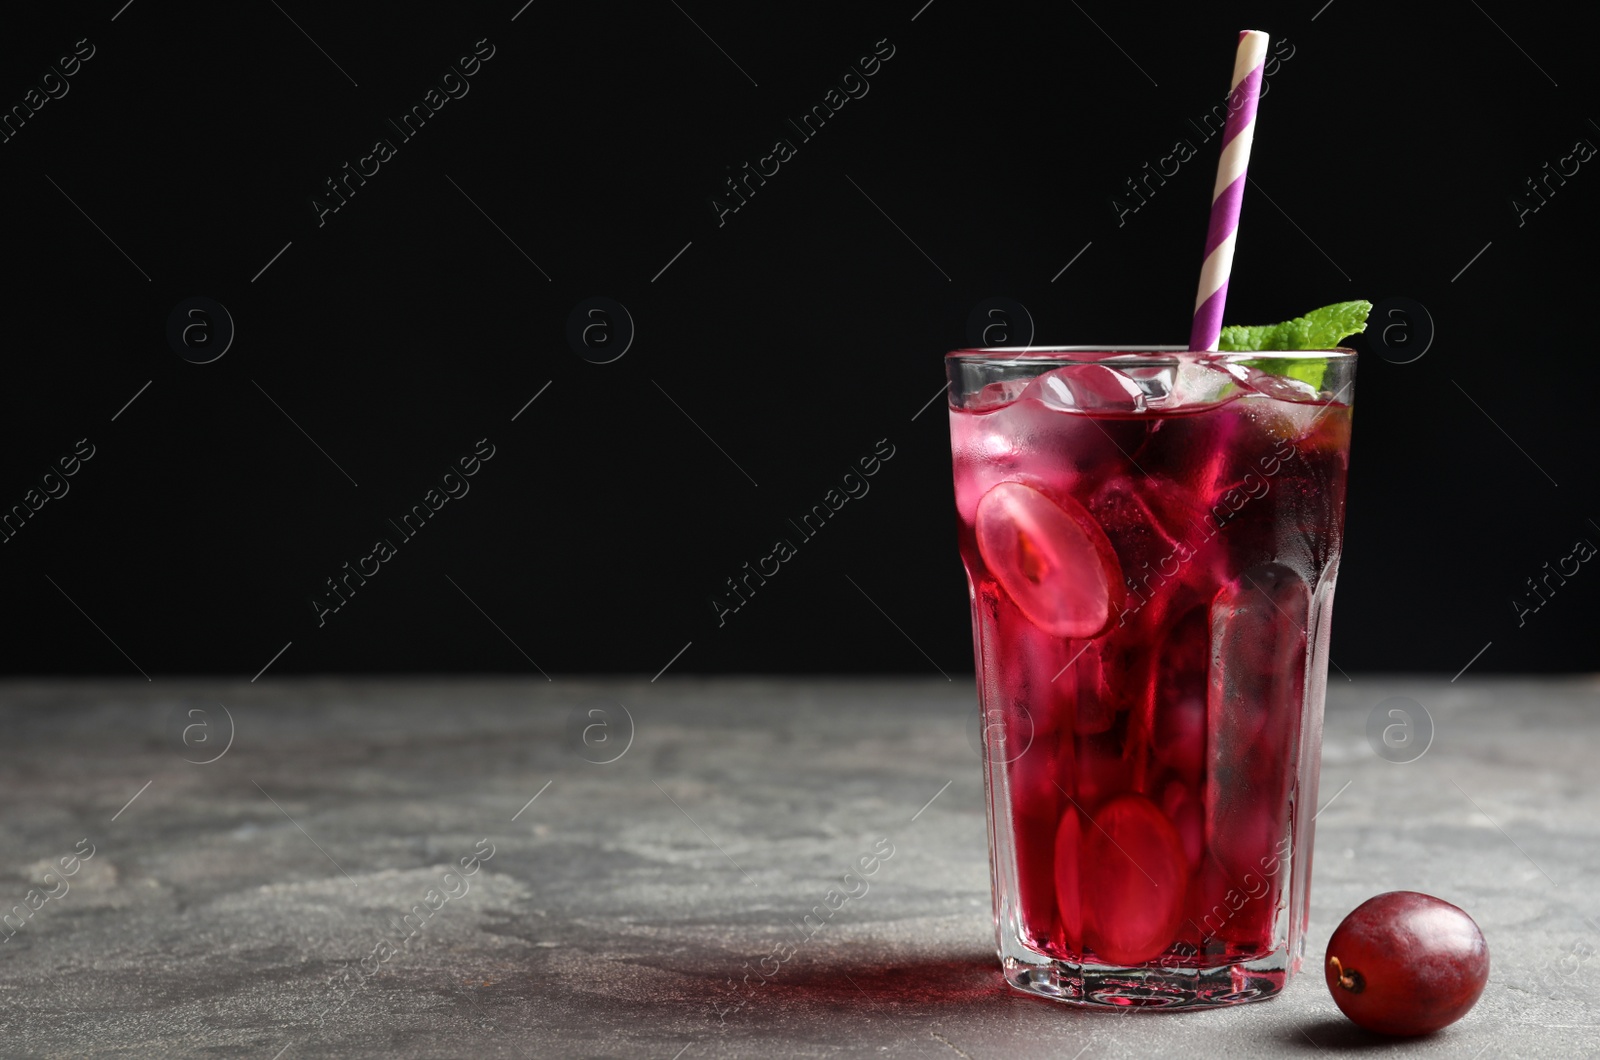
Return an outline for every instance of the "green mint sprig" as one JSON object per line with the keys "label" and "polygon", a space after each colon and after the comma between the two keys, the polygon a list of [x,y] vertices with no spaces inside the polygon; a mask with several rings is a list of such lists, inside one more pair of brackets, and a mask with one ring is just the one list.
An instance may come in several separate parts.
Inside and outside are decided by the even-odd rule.
{"label": "green mint sprig", "polygon": [[[1373,304],[1363,299],[1321,307],[1303,316],[1279,324],[1225,326],[1220,333],[1219,351],[1236,352],[1321,350],[1335,348],[1341,340],[1365,330]],[[1258,364],[1263,371],[1300,380],[1320,390],[1326,365],[1323,361],[1268,357]]]}
{"label": "green mint sprig", "polygon": [[1233,325],[1222,328],[1218,350],[1240,352],[1318,350],[1332,348],[1345,338],[1364,331],[1373,304],[1363,299],[1329,305],[1283,323],[1268,325]]}

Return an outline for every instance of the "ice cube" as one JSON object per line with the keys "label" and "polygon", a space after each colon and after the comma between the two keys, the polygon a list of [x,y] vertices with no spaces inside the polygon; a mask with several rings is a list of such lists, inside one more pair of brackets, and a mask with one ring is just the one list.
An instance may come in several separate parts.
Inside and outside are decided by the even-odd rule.
{"label": "ice cube", "polygon": [[1073,732],[1080,735],[1103,733],[1113,726],[1120,706],[1113,690],[1106,685],[1106,669],[1101,658],[1100,645],[1092,641],[1079,646],[1076,641],[1060,641],[1064,648],[1071,652],[1052,685],[1061,687],[1063,702],[1069,706]]}
{"label": "ice cube", "polygon": [[1037,744],[1023,759],[1011,764],[1010,790],[1020,911],[1025,933],[1038,947],[1047,951],[1060,947],[1062,926],[1058,917],[1056,837],[1062,795],[1052,776],[1054,763]]}
{"label": "ice cube", "polygon": [[[1100,364],[1076,364],[1053,370],[1037,377],[1028,387],[1023,396],[1035,398],[1048,407],[1063,411],[1084,411],[1142,412],[1146,409],[1147,395],[1140,382],[1118,370]],[[1167,391],[1163,386],[1161,393],[1164,398]]]}
{"label": "ice cube", "polygon": [[[1301,577],[1282,563],[1270,562],[1247,569],[1215,598],[1211,610],[1211,666],[1208,703],[1214,769],[1228,773],[1243,789],[1261,784],[1261,795],[1287,790],[1288,775],[1251,757],[1249,744],[1266,728],[1281,735],[1291,728],[1298,732],[1310,598],[1309,588]],[[1279,738],[1272,741],[1287,750],[1296,742]]]}
{"label": "ice cube", "polygon": [[1113,442],[1092,424],[1085,424],[1080,417],[1066,417],[1034,400],[1021,400],[977,414],[958,412],[951,415],[952,454],[954,459],[957,508],[963,520],[975,520],[978,500],[999,482],[1027,476],[1057,483],[1071,491],[1075,479],[1089,470],[1107,465],[1119,456]]}
{"label": "ice cube", "polygon": [[[1193,532],[1192,525],[1203,514],[1179,483],[1151,472],[1149,476],[1121,476],[1110,478],[1089,500],[1087,506],[1101,525],[1116,536],[1121,556],[1130,575],[1143,581],[1142,593],[1158,587],[1172,574],[1182,551],[1179,546]],[[1157,570],[1158,561],[1168,561],[1165,571]]]}
{"label": "ice cube", "polygon": [[1178,833],[1191,871],[1199,867],[1204,851],[1204,815],[1200,797],[1194,789],[1179,780],[1168,781],[1163,791],[1162,808]]}
{"label": "ice cube", "polygon": [[[1025,455],[1024,447],[1034,440],[1012,422],[1022,413],[1015,405],[993,415],[952,414],[950,423],[957,512],[962,520],[969,523],[975,521],[977,504],[983,495],[998,482],[1014,476]],[[1038,412],[1040,418],[1049,414]]]}
{"label": "ice cube", "polygon": [[994,486],[979,501],[976,514],[976,538],[983,561],[1014,603],[1034,625],[1056,637],[1083,639],[1100,635],[1119,611],[1124,590],[1122,574],[1114,551],[1103,530],[1082,506],[1065,495],[1049,496],[1020,482],[1008,481]]}
{"label": "ice cube", "polygon": [[1228,369],[1226,362],[1204,358],[1186,359],[1179,361],[1172,375],[1168,395],[1160,406],[1165,409],[1201,407],[1220,403],[1237,394],[1241,380],[1235,377]]}
{"label": "ice cube", "polygon": [[1272,561],[1248,569],[1219,593],[1212,606],[1212,662],[1208,700],[1207,767],[1205,781],[1206,845],[1229,873],[1240,875],[1272,853],[1275,840],[1285,834],[1288,807],[1297,769],[1304,700],[1306,650],[1311,598],[1306,582],[1290,568]]}
{"label": "ice cube", "polygon": [[1144,394],[1147,405],[1157,408],[1164,407],[1170,399],[1176,379],[1176,366],[1174,361],[1149,365],[1125,368],[1121,370],[1126,377],[1140,387]]}
{"label": "ice cube", "polygon": [[[1020,908],[1025,934],[1039,948],[1051,953],[1061,946],[1061,928],[1057,916],[1054,841],[1065,788],[1073,784],[1071,763],[1062,761],[1053,712],[1039,704],[1027,705],[1014,699],[1004,707],[1010,732],[1026,742],[1017,747],[1010,741],[999,747],[991,740],[988,764],[992,781],[1004,778],[1011,810]],[[1029,725],[1017,722],[1026,710]]]}
{"label": "ice cube", "polygon": [[1158,761],[1188,784],[1198,786],[1204,770],[1207,741],[1207,700],[1210,659],[1210,618],[1208,606],[1201,605],[1192,607],[1160,631],[1158,645],[1162,663],[1157,669],[1153,729],[1154,750]]}
{"label": "ice cube", "polygon": [[967,411],[975,412],[991,410],[1015,401],[1025,390],[1030,380],[1024,378],[1003,380],[984,385],[965,407]]}
{"label": "ice cube", "polygon": [[1321,395],[1317,388],[1302,380],[1267,372],[1254,367],[1247,367],[1244,381],[1247,386],[1261,394],[1285,401],[1297,402],[1318,401]]}
{"label": "ice cube", "polygon": [[1207,711],[1203,694],[1160,701],[1157,706],[1154,737],[1156,754],[1160,762],[1188,783],[1199,783],[1205,763]]}
{"label": "ice cube", "polygon": [[1074,780],[1076,796],[1084,806],[1095,805],[1133,787],[1133,765],[1124,754],[1124,741],[1122,735],[1111,730],[1097,734],[1079,734],[1075,741],[1075,767]]}

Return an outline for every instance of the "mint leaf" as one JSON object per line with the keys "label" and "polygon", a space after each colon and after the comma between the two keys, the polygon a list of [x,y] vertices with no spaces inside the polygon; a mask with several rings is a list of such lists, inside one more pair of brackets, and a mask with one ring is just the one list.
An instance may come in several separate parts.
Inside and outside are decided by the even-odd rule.
{"label": "mint leaf", "polygon": [[1346,337],[1364,331],[1373,304],[1363,299],[1326,306],[1295,319],[1278,324],[1249,326],[1243,325],[1226,326],[1222,329],[1218,350],[1240,352],[1314,350],[1333,348]]}

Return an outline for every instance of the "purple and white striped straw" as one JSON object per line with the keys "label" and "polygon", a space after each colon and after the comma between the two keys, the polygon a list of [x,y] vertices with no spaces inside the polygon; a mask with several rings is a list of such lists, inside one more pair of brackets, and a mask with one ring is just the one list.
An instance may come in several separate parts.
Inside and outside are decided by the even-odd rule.
{"label": "purple and white striped straw", "polygon": [[1217,177],[1215,183],[1206,248],[1193,317],[1190,350],[1215,351],[1219,341],[1251,146],[1269,36],[1260,30],[1240,32]]}

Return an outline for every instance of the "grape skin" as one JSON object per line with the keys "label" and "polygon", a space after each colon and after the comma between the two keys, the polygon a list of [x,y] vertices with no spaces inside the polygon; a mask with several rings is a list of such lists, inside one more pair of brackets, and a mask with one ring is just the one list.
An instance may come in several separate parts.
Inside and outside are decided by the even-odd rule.
{"label": "grape skin", "polygon": [[1490,967],[1487,944],[1475,921],[1457,906],[1418,892],[1398,891],[1376,895],[1352,911],[1331,936],[1324,964],[1327,985],[1341,1011],[1358,1025],[1376,1032],[1400,1036],[1426,1035],[1453,1023],[1471,1009],[1484,989]]}

